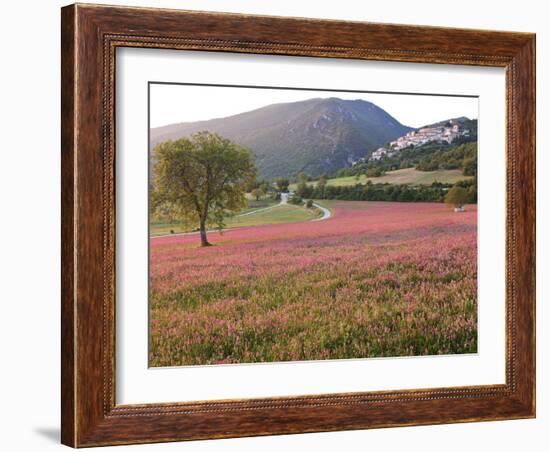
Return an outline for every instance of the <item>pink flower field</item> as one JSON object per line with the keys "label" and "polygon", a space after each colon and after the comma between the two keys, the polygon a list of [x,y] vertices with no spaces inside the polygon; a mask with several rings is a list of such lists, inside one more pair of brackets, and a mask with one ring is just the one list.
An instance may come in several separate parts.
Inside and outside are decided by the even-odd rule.
{"label": "pink flower field", "polygon": [[228,363],[241,363],[471,353],[477,352],[477,207],[468,205],[466,212],[456,213],[445,204],[345,201],[323,202],[334,214],[329,220],[250,227],[209,234],[209,240],[216,246],[200,248],[195,234],[150,239],[150,366],[158,366]]}

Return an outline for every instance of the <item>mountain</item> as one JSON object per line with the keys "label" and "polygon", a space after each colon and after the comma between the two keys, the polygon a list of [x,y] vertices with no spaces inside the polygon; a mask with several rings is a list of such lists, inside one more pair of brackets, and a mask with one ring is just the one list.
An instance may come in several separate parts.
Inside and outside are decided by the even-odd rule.
{"label": "mountain", "polygon": [[252,150],[256,156],[256,164],[262,177],[268,178],[279,177],[291,177],[302,171],[314,176],[326,173],[330,174],[368,155],[378,147],[404,134],[412,129],[403,125],[381,108],[370,102],[362,100],[344,100],[337,98],[314,98],[309,100],[287,103],[272,104],[255,110],[228,117],[196,122],[181,123],[150,129],[150,148],[161,142],[188,136],[196,132],[206,130],[217,133]]}

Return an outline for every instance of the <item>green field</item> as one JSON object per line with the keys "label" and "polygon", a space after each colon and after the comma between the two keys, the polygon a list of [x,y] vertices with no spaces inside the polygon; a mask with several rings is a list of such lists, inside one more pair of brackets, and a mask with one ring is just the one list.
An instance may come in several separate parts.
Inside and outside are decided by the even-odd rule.
{"label": "green field", "polygon": [[[226,219],[226,228],[232,228],[250,226],[255,226],[269,224],[278,224],[308,221],[320,216],[321,212],[315,208],[311,209],[301,206],[297,206],[290,204],[278,205],[273,202],[269,202],[266,206],[254,202],[255,206],[245,209],[237,216],[231,217]],[[176,233],[191,232],[190,229],[180,224],[172,223],[162,223],[151,223],[150,228],[150,236],[155,236]]]}
{"label": "green field", "polygon": [[260,199],[258,201],[254,199],[247,193],[246,195],[247,199],[247,207],[238,214],[242,214],[258,210],[264,208],[277,205],[280,201],[269,198]]}
{"label": "green field", "polygon": [[[440,170],[428,172],[419,171],[414,168],[408,168],[387,172],[384,176],[367,178],[362,174],[359,179],[353,176],[329,179],[326,185],[333,186],[348,186],[360,183],[365,184],[368,179],[374,183],[404,184],[419,185],[430,185],[434,182],[453,184],[461,180],[471,179],[471,176],[464,176],[461,170],[457,169],[449,170]],[[289,188],[292,190],[296,189],[297,184],[291,184]],[[307,185],[314,185],[317,181],[310,181]]]}
{"label": "green field", "polygon": [[232,227],[255,226],[265,224],[277,224],[288,223],[312,220],[320,215],[320,211],[316,208],[310,209],[301,206],[297,206],[290,204],[278,205],[271,208],[246,215],[233,217],[228,219],[227,222],[228,227]]}

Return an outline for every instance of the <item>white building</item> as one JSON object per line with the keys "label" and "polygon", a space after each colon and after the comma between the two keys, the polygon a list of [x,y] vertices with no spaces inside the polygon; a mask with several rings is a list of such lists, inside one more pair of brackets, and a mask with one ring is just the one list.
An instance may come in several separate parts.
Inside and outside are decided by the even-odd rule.
{"label": "white building", "polygon": [[372,153],[370,159],[373,160],[379,160],[388,153],[388,149],[387,149],[383,147],[379,148]]}
{"label": "white building", "polygon": [[469,135],[469,130],[460,128],[460,124],[451,124],[451,126],[438,126],[426,127],[413,131],[408,132],[407,134],[390,143],[390,147],[393,149],[401,150],[410,146],[419,146],[431,142],[443,142],[452,143],[457,137]]}

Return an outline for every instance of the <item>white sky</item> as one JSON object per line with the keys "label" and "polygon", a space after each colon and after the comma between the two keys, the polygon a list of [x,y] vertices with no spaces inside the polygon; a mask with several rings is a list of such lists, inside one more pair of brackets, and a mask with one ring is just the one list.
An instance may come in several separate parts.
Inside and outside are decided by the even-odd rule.
{"label": "white sky", "polygon": [[313,90],[309,91],[282,89],[271,89],[164,84],[150,84],[150,127],[156,127],[176,123],[197,121],[225,117],[259,108],[270,104],[297,101],[318,97],[336,97],[344,99],[362,99],[374,103],[405,125],[413,127],[418,127],[454,117],[465,116],[471,119],[478,118],[478,98],[401,94],[357,93]]}

